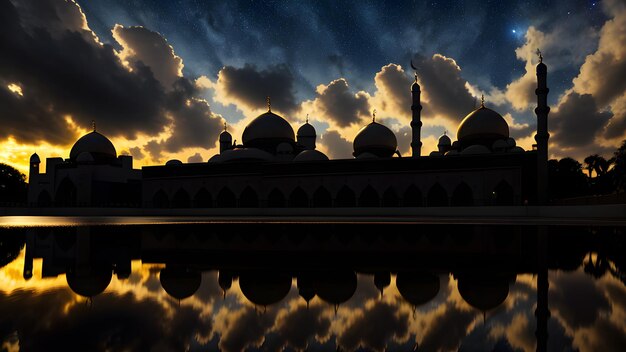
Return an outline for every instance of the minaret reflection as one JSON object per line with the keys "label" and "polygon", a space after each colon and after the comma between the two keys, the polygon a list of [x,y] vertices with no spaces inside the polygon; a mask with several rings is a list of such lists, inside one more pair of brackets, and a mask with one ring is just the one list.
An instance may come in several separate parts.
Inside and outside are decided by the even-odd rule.
{"label": "minaret reflection", "polygon": [[537,231],[537,269],[538,273],[537,278],[537,307],[535,311],[537,326],[535,333],[537,340],[537,346],[536,350],[539,352],[547,352],[548,329],[547,325],[550,314],[548,303],[548,290],[549,286],[548,277],[547,235],[547,230],[546,226],[538,226]]}
{"label": "minaret reflection", "polygon": [[374,283],[377,288],[380,292],[380,298],[382,299],[384,291],[384,289],[390,285],[391,281],[391,276],[389,272],[376,272],[374,275]]}

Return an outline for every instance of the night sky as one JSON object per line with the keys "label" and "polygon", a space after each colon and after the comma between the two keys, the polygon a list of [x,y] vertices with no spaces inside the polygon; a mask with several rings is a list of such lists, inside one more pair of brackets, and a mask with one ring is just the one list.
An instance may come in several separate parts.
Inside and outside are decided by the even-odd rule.
{"label": "night sky", "polygon": [[354,134],[371,119],[372,110],[377,109],[377,120],[395,130],[402,154],[409,154],[410,88],[414,75],[409,63],[413,60],[422,89],[424,155],[435,149],[437,139],[445,130],[454,139],[459,121],[485,96],[486,106],[498,111],[509,122],[511,134],[524,149],[531,149],[535,132],[535,51],[540,48],[549,69],[551,157],[571,156],[580,159],[594,153],[610,155],[626,136],[626,79],[626,46],[626,6],[621,0],[501,1],[314,1],[76,1],[0,1],[0,52],[0,116],[2,120],[0,160],[25,170],[30,153],[37,151],[42,158],[59,155],[66,157],[75,139],[90,129],[92,119],[97,122],[98,130],[112,139],[119,153],[133,154],[137,165],[157,164],[175,158],[185,161],[204,161],[217,152],[216,141],[225,120],[237,141],[247,122],[265,110],[265,96],[272,96],[272,108],[298,128],[308,114],[317,131],[319,148],[333,158],[350,157]]}

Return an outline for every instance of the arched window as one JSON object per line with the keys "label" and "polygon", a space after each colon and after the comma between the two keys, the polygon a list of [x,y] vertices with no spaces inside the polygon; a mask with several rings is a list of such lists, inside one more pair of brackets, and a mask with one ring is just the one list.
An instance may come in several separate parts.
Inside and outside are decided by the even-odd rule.
{"label": "arched window", "polygon": [[163,190],[159,190],[153,197],[153,206],[156,208],[169,208],[170,204],[169,203],[169,199],[167,195]]}
{"label": "arched window", "polygon": [[448,197],[447,193],[443,187],[439,183],[435,183],[431,188],[428,193],[427,198],[427,205],[431,207],[448,206]]}
{"label": "arched window", "polygon": [[494,189],[493,194],[495,201],[495,205],[514,205],[514,191],[511,185],[507,181],[503,180],[498,183],[498,184]]}
{"label": "arched window", "polygon": [[175,208],[187,208],[191,206],[190,197],[188,193],[183,189],[181,187],[175,194],[172,200],[172,207]]}
{"label": "arched window", "polygon": [[193,204],[194,208],[211,208],[213,205],[213,200],[211,195],[205,188],[201,188],[195,195],[193,200]]}
{"label": "arched window", "polygon": [[239,207],[244,208],[255,208],[259,206],[258,198],[257,194],[251,187],[247,186],[240,195],[239,202]]}
{"label": "arched window", "polygon": [[403,206],[408,207],[419,207],[423,205],[423,197],[421,192],[418,187],[414,185],[410,185],[405,192],[403,196]]}
{"label": "arched window", "polygon": [[309,201],[308,197],[306,193],[302,188],[298,187],[296,187],[292,192],[289,198],[289,207],[308,207],[309,205]]}
{"label": "arched window", "polygon": [[313,197],[313,207],[331,207],[332,205],[332,198],[330,193],[325,187],[321,186],[314,192]]}
{"label": "arched window", "polygon": [[382,205],[384,207],[398,207],[399,205],[399,199],[395,191],[392,187],[388,187],[383,194]]}
{"label": "arched window", "polygon": [[356,198],[355,194],[348,186],[344,185],[339,191],[337,194],[335,201],[335,206],[338,207],[354,207],[356,204]]}
{"label": "arched window", "polygon": [[50,195],[48,191],[46,190],[42,190],[38,196],[37,205],[40,207],[48,207],[52,205],[52,200]]}
{"label": "arched window", "polygon": [[67,206],[71,207],[76,206],[77,198],[77,191],[76,187],[72,181],[66,176],[61,182],[58,187],[55,196],[55,204],[58,206]]}
{"label": "arched window", "polygon": [[452,206],[471,206],[474,204],[473,193],[470,187],[464,182],[461,182],[455,189],[452,195],[452,199],[451,200]]}
{"label": "arched window", "polygon": [[361,207],[380,207],[380,198],[378,194],[374,188],[368,185],[361,193],[359,197],[358,204]]}
{"label": "arched window", "polygon": [[220,208],[231,208],[236,207],[236,198],[234,194],[228,187],[223,187],[220,191],[217,196],[216,202],[217,200],[216,206]]}
{"label": "arched window", "polygon": [[274,188],[270,193],[267,200],[268,202],[268,207],[276,208],[280,208],[285,207],[285,198],[282,192],[276,188]]}

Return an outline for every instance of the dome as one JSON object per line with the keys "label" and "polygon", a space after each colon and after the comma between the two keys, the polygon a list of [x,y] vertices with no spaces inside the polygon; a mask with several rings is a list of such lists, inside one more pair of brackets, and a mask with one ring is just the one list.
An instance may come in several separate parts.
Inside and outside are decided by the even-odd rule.
{"label": "dome", "polygon": [[516,146],[516,142],[515,139],[511,138],[508,138],[506,142],[507,142],[508,147],[510,147],[511,148]]}
{"label": "dome", "polygon": [[452,144],[451,139],[445,134],[441,136],[438,141],[438,146],[451,146]]}
{"label": "dome", "polygon": [[244,161],[271,161],[275,158],[273,155],[267,152],[260,149],[254,148],[236,148],[234,149],[227,150],[220,154],[219,162]]}
{"label": "dome", "polygon": [[290,276],[283,274],[256,272],[251,272],[240,275],[239,280],[239,285],[244,296],[251,302],[256,305],[265,306],[273,304],[278,302],[285,298],[291,289],[292,280]]}
{"label": "dome", "polygon": [[174,159],[167,161],[165,165],[168,166],[177,165],[181,165],[183,164],[180,160]]}
{"label": "dome", "polygon": [[453,149],[449,151],[444,154],[446,156],[454,156],[459,155],[459,152],[458,151]]}
{"label": "dome", "polygon": [[390,129],[383,125],[375,122],[372,122],[360,130],[357,134],[353,142],[354,156],[358,157],[361,153],[368,152],[380,157],[392,157],[397,148],[397,140],[395,134]]}
{"label": "dome", "polygon": [[82,152],[90,152],[96,161],[111,159],[115,159],[117,157],[115,148],[111,141],[103,135],[95,131],[94,131],[85,135],[76,141],[70,152],[70,159],[74,161]]}
{"label": "dome", "polygon": [[183,268],[166,268],[162,269],[159,276],[160,281],[163,288],[170,296],[180,300],[192,296],[198,289],[200,287],[202,278],[200,272]]}
{"label": "dome", "polygon": [[30,158],[30,163],[41,163],[40,158],[37,153],[33,153]]}
{"label": "dome", "polygon": [[68,285],[72,291],[81,296],[86,297],[93,297],[103,292],[108,286],[112,278],[112,269],[104,266],[98,266],[93,268],[87,273],[78,274],[77,271],[72,268],[66,273],[66,278]]}
{"label": "dome", "polygon": [[260,142],[262,145],[264,140],[276,141],[276,144],[283,142],[295,142],[294,132],[290,124],[285,119],[278,115],[269,111],[260,115],[250,122],[245,128],[243,132],[242,138],[244,146],[254,146]]}
{"label": "dome", "polygon": [[208,160],[208,163],[216,163],[221,162],[221,155],[219,154],[217,154],[213,156]]}
{"label": "dome", "polygon": [[283,142],[284,143],[280,143],[276,148],[277,155],[278,154],[292,154],[293,152],[293,147],[291,144]]}
{"label": "dome", "polygon": [[318,297],[324,301],[331,304],[336,305],[346,302],[354,295],[357,287],[357,275],[352,271],[339,271],[335,272],[329,272],[319,273],[315,282],[315,291]]}
{"label": "dome", "polygon": [[439,156],[443,156],[444,154],[438,151],[433,151],[428,155],[432,157]]}
{"label": "dome", "polygon": [[228,131],[224,130],[224,131],[220,133],[219,137],[219,141],[220,143],[224,142],[228,142],[228,143],[232,142],[232,136]]}
{"label": "dome", "polygon": [[466,148],[461,151],[461,155],[471,155],[484,154],[488,154],[492,152],[486,147],[482,145],[476,144],[477,145],[472,145]]}
{"label": "dome", "polygon": [[379,158],[375,155],[369,152],[364,152],[360,154],[356,157],[356,158],[360,160],[375,159]]}
{"label": "dome", "polygon": [[478,109],[473,111],[464,118],[458,127],[457,136],[458,141],[464,146],[475,144],[482,144],[490,147],[495,140],[509,138],[509,128],[507,123],[501,115],[494,111],[483,106]]}
{"label": "dome", "polygon": [[297,136],[298,138],[303,137],[316,137],[316,133],[315,129],[312,125],[307,122],[299,128],[297,132]]}
{"label": "dome", "polygon": [[489,278],[477,277],[473,277],[460,277],[458,280],[458,289],[461,296],[468,304],[482,311],[487,311],[495,308],[502,304],[506,299],[508,295],[510,278],[506,276]]}
{"label": "dome", "polygon": [[77,156],[76,161],[78,163],[90,163],[95,161],[91,153],[87,152],[82,152]]}
{"label": "dome", "polygon": [[413,306],[420,306],[430,301],[437,296],[440,289],[440,281],[438,276],[428,273],[421,273],[399,272],[396,278],[396,286],[401,296]]}
{"label": "dome", "polygon": [[522,148],[518,146],[516,146],[512,148],[508,151],[511,153],[522,153],[526,151]]}
{"label": "dome", "polygon": [[297,162],[312,161],[328,161],[329,159],[325,154],[317,150],[305,150],[301,152],[292,160]]}
{"label": "dome", "polygon": [[508,148],[508,144],[506,140],[499,139],[501,140],[497,140],[493,143],[492,148],[493,151],[503,152],[504,151]]}

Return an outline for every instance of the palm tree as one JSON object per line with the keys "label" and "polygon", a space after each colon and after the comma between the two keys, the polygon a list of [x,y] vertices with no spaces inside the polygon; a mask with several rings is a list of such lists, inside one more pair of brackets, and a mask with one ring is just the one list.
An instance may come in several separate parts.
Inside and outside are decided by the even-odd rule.
{"label": "palm tree", "polygon": [[598,154],[594,154],[589,156],[584,159],[585,167],[585,169],[588,171],[588,175],[590,179],[592,176],[592,172],[596,167],[599,156]]}

